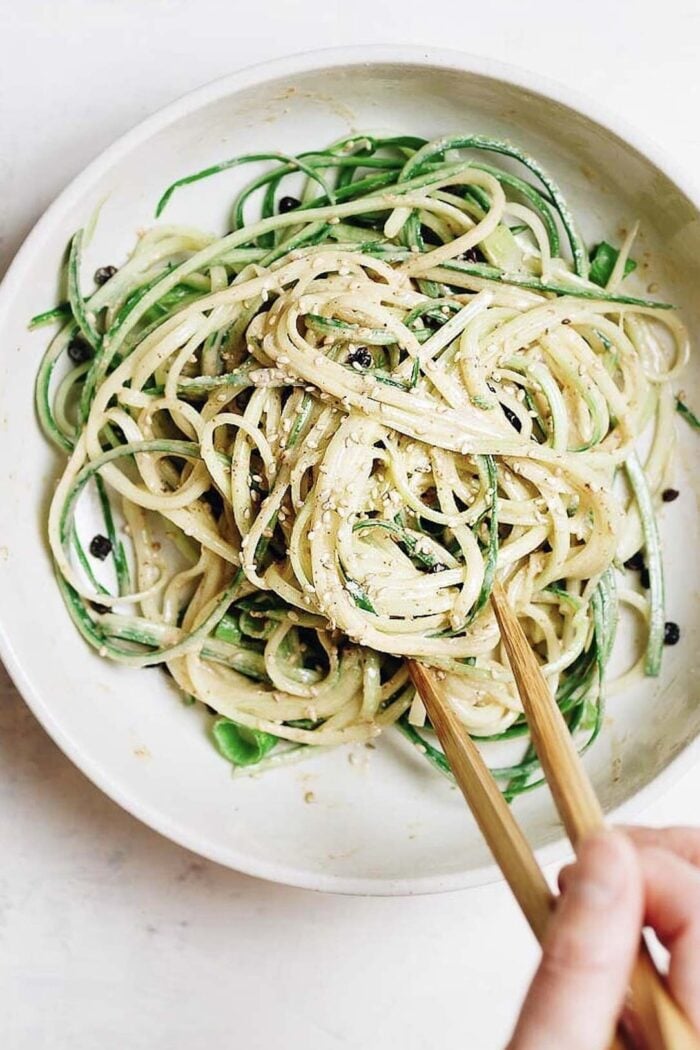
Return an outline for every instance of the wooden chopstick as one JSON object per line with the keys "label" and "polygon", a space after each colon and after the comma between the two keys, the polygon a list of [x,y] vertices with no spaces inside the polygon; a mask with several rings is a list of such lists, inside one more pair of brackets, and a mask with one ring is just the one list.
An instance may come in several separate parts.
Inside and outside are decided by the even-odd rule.
{"label": "wooden chopstick", "polygon": [[432,725],[442,745],[458,784],[495,858],[535,935],[541,942],[549,918],[554,899],[530,846],[478,749],[457,718],[450,704],[444,700],[435,672],[414,660],[408,660],[410,677],[422,699]]}
{"label": "wooden chopstick", "polygon": [[[604,827],[603,813],[576,749],[565,721],[547,685],[538,662],[499,581],[495,581],[492,593],[492,603],[528,723],[532,741],[566,831],[575,849],[585,836]],[[700,1039],[672,997],[664,978],[657,972],[643,938],[631,981],[632,1006],[640,1020],[651,1050],[700,1050]]]}
{"label": "wooden chopstick", "polygon": [[[408,660],[409,674],[424,704],[428,716],[448,759],[458,785],[491,851],[537,939],[542,942],[554,900],[534,853],[476,745],[456,716],[446,697],[434,670],[414,660]],[[629,1050],[627,1042],[617,1033],[610,1045],[610,1050]]]}
{"label": "wooden chopstick", "polygon": [[558,811],[574,849],[583,837],[604,826],[604,818],[601,806],[581,762],[570,732],[545,680],[529,642],[505,595],[503,588],[499,581],[495,581],[492,593],[492,604],[526,716],[532,740]]}

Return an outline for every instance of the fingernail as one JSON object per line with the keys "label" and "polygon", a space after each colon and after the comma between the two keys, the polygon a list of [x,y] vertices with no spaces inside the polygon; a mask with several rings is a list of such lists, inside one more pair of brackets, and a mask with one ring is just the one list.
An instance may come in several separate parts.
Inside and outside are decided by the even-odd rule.
{"label": "fingernail", "polygon": [[580,848],[577,862],[567,873],[565,889],[565,897],[578,899],[589,907],[604,909],[616,902],[625,891],[628,880],[628,865],[626,861],[626,846],[621,837],[612,832],[605,832],[594,835],[583,842]]}

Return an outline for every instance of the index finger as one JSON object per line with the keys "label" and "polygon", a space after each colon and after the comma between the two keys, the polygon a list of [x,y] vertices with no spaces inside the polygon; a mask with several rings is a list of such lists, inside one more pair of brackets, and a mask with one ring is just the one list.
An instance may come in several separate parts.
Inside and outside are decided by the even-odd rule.
{"label": "index finger", "polygon": [[665,850],[645,846],[638,852],[645,886],[645,919],[670,952],[669,985],[673,995],[700,1032],[700,872],[683,859]]}
{"label": "index finger", "polygon": [[700,829],[688,826],[680,826],[664,828],[659,828],[636,826],[625,826],[619,829],[639,847],[644,848],[664,849],[685,860],[695,867],[700,868]]}

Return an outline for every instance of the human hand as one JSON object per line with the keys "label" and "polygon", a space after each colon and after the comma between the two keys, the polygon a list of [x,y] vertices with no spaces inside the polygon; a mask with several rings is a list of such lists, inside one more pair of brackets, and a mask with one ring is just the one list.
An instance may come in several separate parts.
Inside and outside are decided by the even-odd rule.
{"label": "human hand", "polygon": [[543,954],[507,1050],[608,1050],[621,1011],[643,926],[651,926],[670,953],[669,989],[691,1022],[700,1030],[700,830],[692,828],[650,829],[632,828],[593,835],[582,845],[577,862],[560,872],[561,898],[552,917],[543,946]]}

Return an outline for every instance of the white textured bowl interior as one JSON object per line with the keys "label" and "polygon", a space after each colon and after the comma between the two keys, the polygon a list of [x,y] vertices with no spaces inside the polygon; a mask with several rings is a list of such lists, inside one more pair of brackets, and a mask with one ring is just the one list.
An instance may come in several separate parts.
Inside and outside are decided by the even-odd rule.
{"label": "white textured bowl interior", "polygon": [[[700,329],[700,234],[697,209],[667,175],[613,132],[563,104],[484,72],[484,66],[456,55],[415,54],[388,53],[369,63],[351,54],[300,58],[238,75],[196,93],[148,121],[91,166],[58,200],[31,236],[9,274],[0,303],[0,613],[5,658],[21,690],[50,733],[85,772],[122,805],[165,834],[207,856],[253,874],[318,889],[378,893],[432,891],[483,882],[495,875],[489,855],[459,795],[392,731],[382,738],[376,750],[339,750],[257,779],[234,779],[206,736],[204,715],[182,705],[162,673],[119,668],[97,657],[84,645],[69,620],[55,586],[43,536],[47,500],[59,463],[39,432],[32,409],[32,384],[47,332],[27,333],[26,319],[55,302],[57,265],[71,233],[103,202],[98,227],[86,260],[86,275],[98,264],[121,263],[138,229],[153,222],[154,203],[171,180],[230,155],[257,150],[300,151],[360,129],[432,136],[457,129],[511,138],[542,161],[561,185],[591,242],[639,217],[643,232],[641,251],[653,253],[655,270],[641,275],[680,305],[693,333]],[[697,568],[698,515],[695,489],[687,474],[694,467],[693,436],[681,425],[680,500],[667,509],[664,523],[669,617],[682,624],[682,643],[665,653],[663,676],[611,701],[604,733],[585,761],[607,811],[621,806],[662,775],[699,732]],[[176,194],[164,219],[223,232],[227,205],[250,171],[224,174]],[[562,838],[547,791],[540,790],[518,800],[514,808],[532,843],[541,848]],[[697,391],[697,360],[683,385]]]}

